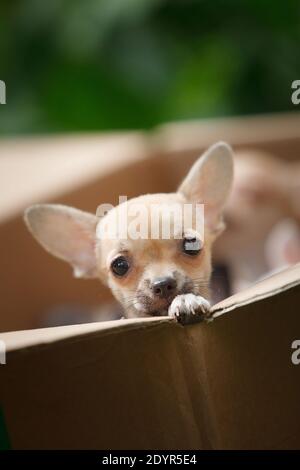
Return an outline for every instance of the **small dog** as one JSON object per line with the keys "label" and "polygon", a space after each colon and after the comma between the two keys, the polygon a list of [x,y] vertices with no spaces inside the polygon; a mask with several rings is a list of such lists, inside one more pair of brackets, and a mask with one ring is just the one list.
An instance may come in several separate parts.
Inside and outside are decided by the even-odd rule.
{"label": "small dog", "polygon": [[[25,222],[33,235],[45,249],[55,256],[68,262],[73,266],[75,277],[97,277],[107,284],[116,298],[122,304],[126,318],[169,315],[176,318],[183,323],[191,318],[208,319],[210,315],[210,304],[208,300],[211,271],[211,254],[213,242],[224,228],[222,213],[232,185],[233,175],[233,160],[231,148],[226,144],[221,142],[212,146],[197,160],[180,186],[176,193],[145,195],[127,201],[110,210],[102,217],[61,205],[44,204],[31,206],[25,211]],[[174,233],[168,238],[151,238],[153,221],[149,220],[150,206],[154,205],[164,208],[160,214],[160,222],[171,216],[171,211],[174,204],[182,208],[186,203],[193,207],[198,204],[204,204],[203,232],[197,231],[194,216],[191,225],[185,228],[183,233],[176,234],[175,221],[172,226]],[[130,210],[137,203],[144,208],[142,219],[146,224],[149,237],[134,237],[128,232],[121,234],[119,226],[115,228],[114,236],[100,238],[104,227],[116,227],[115,222],[123,209],[130,218]]]}

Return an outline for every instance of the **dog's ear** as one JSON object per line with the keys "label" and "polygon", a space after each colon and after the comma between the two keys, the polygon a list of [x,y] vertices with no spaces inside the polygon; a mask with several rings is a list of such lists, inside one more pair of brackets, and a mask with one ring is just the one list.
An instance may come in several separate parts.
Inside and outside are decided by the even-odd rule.
{"label": "dog's ear", "polygon": [[26,224],[29,229],[38,242],[49,252],[55,256],[70,263],[73,267],[75,277],[96,277],[95,235],[98,218],[91,214],[67,206],[51,204],[33,205],[27,209],[24,216]]}
{"label": "dog's ear", "polygon": [[223,209],[231,189],[233,178],[233,156],[231,147],[227,143],[219,142],[212,146],[197,160],[180,186],[178,191],[184,195],[188,201],[195,203],[204,204],[205,223],[215,235],[221,232],[224,227],[222,216]]}

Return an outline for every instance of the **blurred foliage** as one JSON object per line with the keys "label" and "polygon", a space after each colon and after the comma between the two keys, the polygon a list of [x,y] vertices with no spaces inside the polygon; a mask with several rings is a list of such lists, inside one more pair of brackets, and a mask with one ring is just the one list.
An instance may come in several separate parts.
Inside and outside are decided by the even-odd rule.
{"label": "blurred foliage", "polygon": [[7,84],[7,104],[0,107],[0,130],[2,134],[114,129],[149,128],[163,121],[214,116],[280,111],[294,108],[291,102],[291,82],[300,77],[300,0],[287,0],[283,2],[272,0],[84,0],[2,0],[0,24],[0,54],[1,60],[0,77]]}

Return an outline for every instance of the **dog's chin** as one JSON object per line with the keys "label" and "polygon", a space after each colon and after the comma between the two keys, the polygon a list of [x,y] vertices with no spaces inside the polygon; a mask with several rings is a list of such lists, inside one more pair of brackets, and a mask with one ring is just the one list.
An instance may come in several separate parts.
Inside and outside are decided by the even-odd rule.
{"label": "dog's chin", "polygon": [[175,297],[175,295],[167,299],[163,299],[159,301],[152,302],[140,303],[139,314],[143,316],[167,316],[168,314],[168,310],[171,304]]}
{"label": "dog's chin", "polygon": [[147,316],[152,316],[150,317],[158,316],[162,317],[164,316],[168,316],[168,309],[159,309],[161,310],[157,310],[151,311],[146,313]]}

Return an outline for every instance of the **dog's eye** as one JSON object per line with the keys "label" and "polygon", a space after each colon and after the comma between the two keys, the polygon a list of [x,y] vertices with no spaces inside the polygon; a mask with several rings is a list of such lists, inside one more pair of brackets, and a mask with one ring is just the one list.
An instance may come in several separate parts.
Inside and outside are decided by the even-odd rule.
{"label": "dog's eye", "polygon": [[129,264],[127,260],[124,256],[118,256],[111,264],[111,269],[112,271],[115,275],[120,277],[125,275],[127,272],[129,268]]}
{"label": "dog's eye", "polygon": [[184,253],[189,255],[194,256],[196,255],[201,251],[202,245],[201,241],[197,238],[195,237],[192,237],[188,238],[184,238],[183,241],[182,245],[182,249]]}

